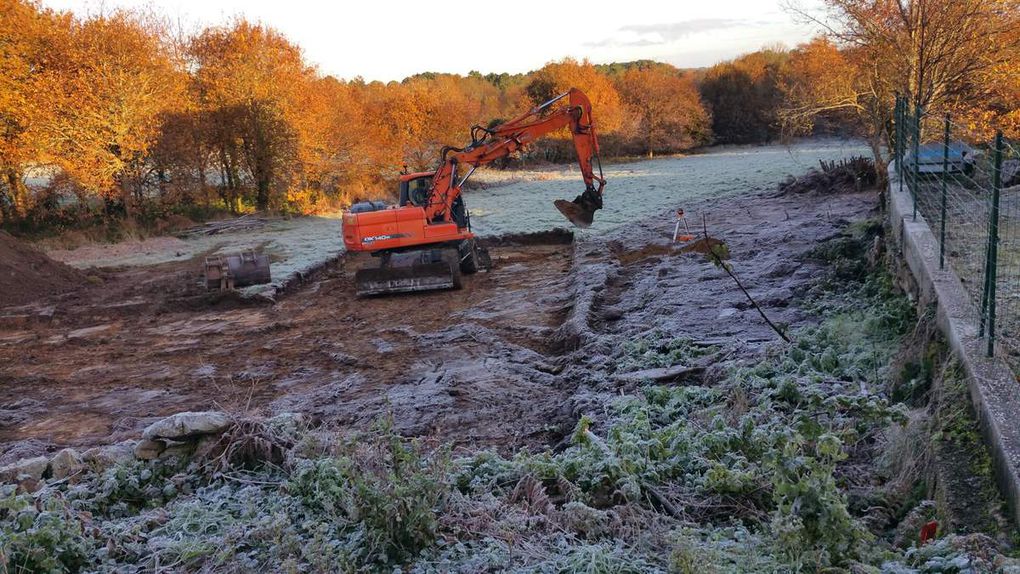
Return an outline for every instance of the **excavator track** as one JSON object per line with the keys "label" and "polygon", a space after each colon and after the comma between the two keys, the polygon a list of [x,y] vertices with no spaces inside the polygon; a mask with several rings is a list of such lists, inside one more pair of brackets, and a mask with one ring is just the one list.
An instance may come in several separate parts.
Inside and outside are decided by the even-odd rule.
{"label": "excavator track", "polygon": [[356,291],[358,296],[371,296],[459,288],[461,284],[459,256],[456,249],[429,249],[385,256],[382,267],[357,270],[355,276]]}

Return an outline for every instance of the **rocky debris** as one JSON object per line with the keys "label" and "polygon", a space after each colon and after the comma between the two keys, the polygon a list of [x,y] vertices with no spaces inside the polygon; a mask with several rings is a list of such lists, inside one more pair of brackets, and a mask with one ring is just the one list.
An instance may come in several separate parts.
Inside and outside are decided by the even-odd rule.
{"label": "rocky debris", "polygon": [[135,457],[140,460],[153,460],[159,457],[167,448],[167,444],[161,440],[154,440],[146,438],[138,442],[135,446],[133,453]]}
{"label": "rocky debris", "polygon": [[31,492],[37,490],[40,482],[48,469],[49,465],[49,461],[46,457],[40,456],[18,461],[0,468],[0,483],[11,484],[18,484],[20,489]]}
{"label": "rocky debris", "polygon": [[[24,458],[0,467],[0,484],[17,484],[21,490],[33,492],[42,486],[44,477],[59,481],[72,477],[86,469],[99,472],[116,465],[136,460],[149,461],[174,457],[187,458],[211,452],[222,437],[223,433],[234,425],[234,421],[224,413],[212,411],[208,412],[183,412],[164,418],[145,429],[142,440],[129,440],[114,444],[91,448],[80,453],[72,448],[64,448],[51,457],[39,456]],[[304,415],[293,413],[282,413],[264,422],[284,432],[296,432],[309,426],[310,422]]]}
{"label": "rocky debris", "polygon": [[707,367],[699,366],[674,365],[670,367],[648,369],[616,375],[617,380],[624,382],[636,382],[649,381],[660,384],[670,382],[679,382],[691,379],[695,379],[700,382],[700,378],[704,373]]}
{"label": "rocky debris", "polygon": [[87,450],[82,453],[82,460],[93,468],[98,471],[127,461],[134,460],[134,450],[138,441],[128,440],[115,444],[92,448]]}
{"label": "rocky debris", "polygon": [[52,478],[59,480],[67,478],[82,471],[85,467],[82,457],[75,449],[70,448],[66,448],[61,450],[52,457],[49,462]]}
{"label": "rocky debris", "polygon": [[[196,450],[197,442],[166,442],[163,450],[159,453],[158,458],[160,459],[164,459],[172,457],[185,458],[190,457]],[[163,442],[161,441],[152,441],[155,442]]]}
{"label": "rocky debris", "polygon": [[178,413],[149,425],[143,432],[143,438],[152,440],[156,439],[187,440],[199,437],[203,435],[221,433],[231,425],[232,421],[230,417],[224,413],[216,411],[207,411],[205,412],[186,412]]}

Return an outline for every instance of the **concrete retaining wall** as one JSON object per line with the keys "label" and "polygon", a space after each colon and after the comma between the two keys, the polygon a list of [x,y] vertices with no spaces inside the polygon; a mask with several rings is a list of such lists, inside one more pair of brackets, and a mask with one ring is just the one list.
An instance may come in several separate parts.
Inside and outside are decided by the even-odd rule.
{"label": "concrete retaining wall", "polygon": [[947,263],[945,270],[939,270],[937,237],[919,212],[914,220],[912,198],[906,188],[901,192],[895,169],[890,165],[887,195],[887,211],[894,241],[918,285],[920,304],[937,303],[937,324],[955,355],[959,358],[966,374],[971,396],[984,437],[994,462],[997,482],[1010,507],[1015,523],[1020,524],[1020,384],[1003,358],[986,358],[986,340],[978,337],[978,313],[960,280]]}

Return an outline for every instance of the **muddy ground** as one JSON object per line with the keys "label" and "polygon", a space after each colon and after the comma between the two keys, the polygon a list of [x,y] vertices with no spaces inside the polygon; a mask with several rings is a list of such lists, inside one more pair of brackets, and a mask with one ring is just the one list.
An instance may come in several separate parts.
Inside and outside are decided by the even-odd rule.
{"label": "muddy ground", "polygon": [[[45,297],[32,305],[0,309],[0,462],[65,446],[86,446],[133,438],[152,420],[182,410],[223,409],[236,412],[304,412],[340,428],[367,425],[390,412],[403,434],[437,436],[460,447],[541,448],[559,441],[582,413],[589,413],[634,380],[617,371],[621,346],[655,331],[690,337],[696,344],[738,354],[753,353],[776,337],[727,274],[699,254],[682,254],[668,243],[674,227],[665,217],[573,243],[504,244],[491,247],[495,269],[468,279],[463,290],[360,300],[353,295],[352,275],[363,259],[343,259],[269,305],[208,296],[199,288],[200,259],[103,271],[74,294]],[[796,327],[808,319],[797,306],[821,269],[805,255],[852,220],[863,218],[878,204],[875,193],[778,197],[768,194],[684,203],[692,223],[706,215],[709,233],[727,242],[734,271],[774,322]]]}

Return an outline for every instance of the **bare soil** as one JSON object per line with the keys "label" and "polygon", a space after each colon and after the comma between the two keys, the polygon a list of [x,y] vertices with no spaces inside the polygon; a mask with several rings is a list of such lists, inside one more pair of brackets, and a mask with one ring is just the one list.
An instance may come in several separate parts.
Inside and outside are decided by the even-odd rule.
{"label": "bare soil", "polygon": [[354,297],[353,272],[370,258],[346,257],[268,306],[205,293],[197,284],[202,259],[102,271],[100,285],[87,282],[71,294],[47,296],[31,305],[0,308],[0,450],[24,455],[70,445],[87,446],[136,437],[144,426],[162,416],[185,410],[223,409],[238,412],[304,412],[340,428],[365,426],[388,414],[404,434],[437,436],[458,446],[510,450],[552,446],[570,431],[580,413],[591,413],[634,381],[619,376],[617,362],[622,345],[657,330],[737,353],[754,353],[776,338],[727,275],[704,257],[669,244],[674,225],[667,215],[680,206],[697,222],[705,213],[711,235],[726,242],[733,269],[774,322],[796,326],[808,320],[797,304],[817,278],[820,266],[804,256],[851,221],[862,218],[877,204],[874,192],[828,196],[744,197],[676,205],[656,218],[607,235],[571,243],[569,234],[552,233],[540,238],[521,237],[490,241],[494,270],[467,278],[462,290],[366,299]]}
{"label": "bare soil", "polygon": [[67,292],[77,288],[86,280],[83,274],[67,265],[51,259],[42,252],[0,230],[0,306],[7,306],[24,304],[46,296]]}

